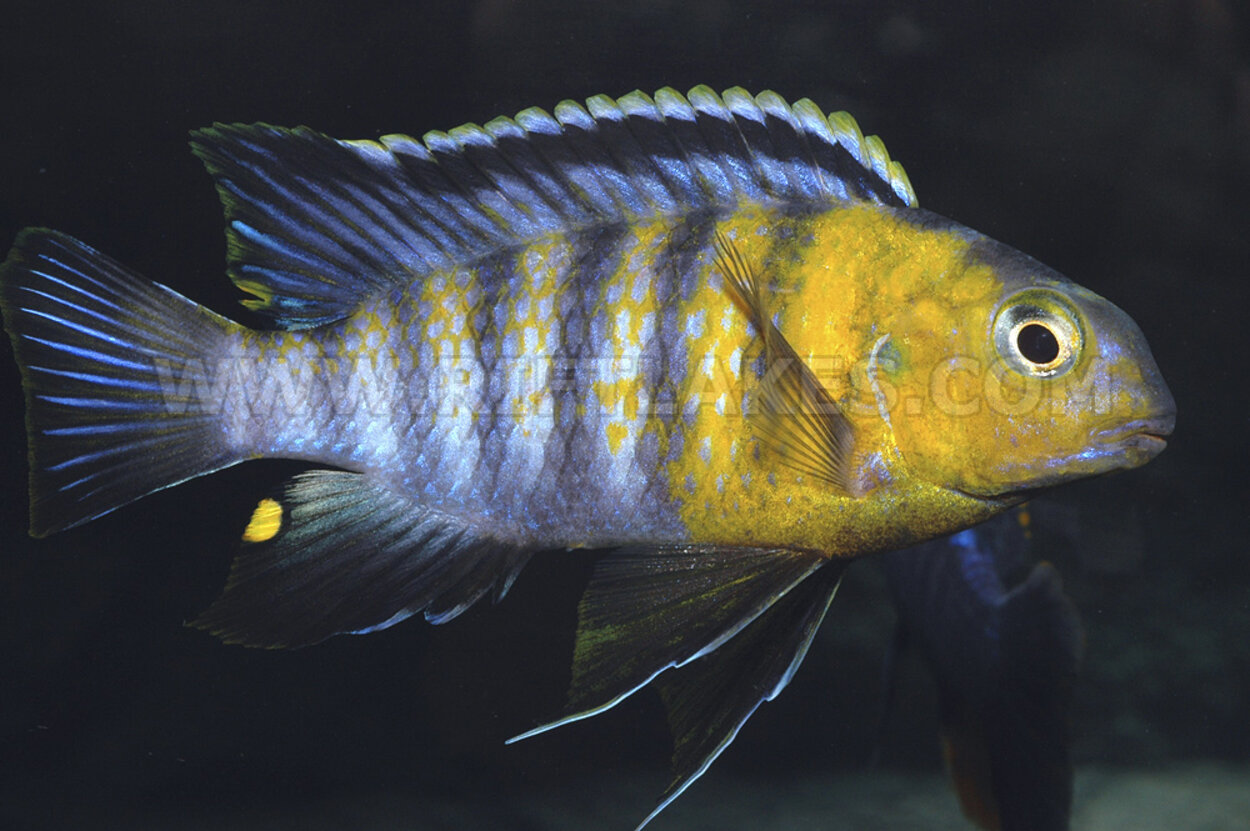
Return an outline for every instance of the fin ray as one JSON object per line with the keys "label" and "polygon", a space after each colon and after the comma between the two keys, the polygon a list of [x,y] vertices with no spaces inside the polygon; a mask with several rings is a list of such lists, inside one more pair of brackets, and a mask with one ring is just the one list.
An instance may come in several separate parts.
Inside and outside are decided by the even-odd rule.
{"label": "fin ray", "polygon": [[625,548],[604,557],[598,564],[580,604],[572,677],[565,716],[509,740],[514,741],[605,711],[650,682],[664,670],[684,664],[715,649],[733,637],[824,562],[824,556],[816,552],[703,546],[671,546],[655,548]]}
{"label": "fin ray", "polygon": [[735,301],[748,315],[764,345],[765,373],[758,386],[756,424],[761,438],[793,469],[821,480],[849,495],[853,495],[851,466],[854,437],[852,426],[807,365],[795,352],[767,314],[760,278],[729,237],[719,232],[716,237],[716,263]]}
{"label": "fin ray", "polygon": [[668,714],[674,741],[673,778],[656,806],[637,828],[641,829],[699,778],[729,745],[761,704],[776,698],[788,684],[802,662],[836,592],[847,563],[843,561],[828,561],[727,643],[711,653],[659,677],[656,682]]}

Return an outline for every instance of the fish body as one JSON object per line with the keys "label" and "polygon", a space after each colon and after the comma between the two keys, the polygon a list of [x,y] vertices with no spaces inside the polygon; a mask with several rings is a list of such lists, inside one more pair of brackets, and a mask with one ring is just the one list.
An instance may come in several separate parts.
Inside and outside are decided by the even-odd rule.
{"label": "fish body", "polygon": [[1073,776],[1070,742],[1072,686],[1083,649],[1082,627],[1076,606],[1063,590],[1057,570],[1047,562],[1034,562],[1021,580],[1009,576],[1030,564],[1030,511],[1022,507],[950,537],[887,553],[882,559],[899,620],[898,645],[915,647],[931,670],[938,692],[943,756],[965,815],[987,831],[1066,831],[1069,826]]}
{"label": "fish body", "polygon": [[[979,520],[1002,507],[1012,491],[988,491],[978,478],[998,474],[946,472],[957,452],[927,449],[929,421],[945,421],[962,442],[993,420],[959,412],[951,417],[926,387],[954,353],[988,368],[993,363],[956,337],[931,338],[937,320],[959,333],[985,331],[989,314],[1002,297],[1048,273],[969,230],[917,210],[848,204],[796,215],[754,206],[720,215],[658,219],[641,226],[559,235],[490,254],[460,269],[421,275],[395,293],[371,299],[342,321],[309,329],[267,332],[228,326],[208,390],[228,420],[225,439],[234,456],[301,458],[367,473],[496,537],[539,548],[688,543],[800,547],[844,557],[890,549]],[[767,272],[775,323],[798,353],[824,372],[857,436],[849,490],[823,487],[758,451],[750,394],[764,373],[759,346],[717,271],[714,235],[724,234]],[[882,332],[889,337],[872,379],[921,410],[882,418],[868,388],[867,363]],[[1046,418],[1050,431],[1030,449],[1020,441],[1039,437],[1018,428],[1003,440],[998,465],[1013,451],[1028,464],[1043,456],[1061,418]],[[1131,384],[1081,380],[1098,391],[1109,422],[1132,409]],[[929,298],[935,274],[941,275],[944,295]],[[942,479],[913,468],[940,463]],[[1101,299],[1065,285],[1098,310]],[[1050,397],[1035,404],[1045,411],[1067,401]],[[977,368],[964,371],[984,386],[984,370]],[[1119,448],[1108,447],[1111,463],[1119,463]],[[974,389],[957,406],[985,395]]]}
{"label": "fish body", "polygon": [[[663,220],[597,237],[588,253],[585,239],[560,237],[496,254],[461,270],[421,277],[397,295],[375,299],[341,322],[294,332],[258,332],[231,326],[213,373],[226,379],[218,408],[229,417],[228,440],[234,455],[302,458],[367,473],[494,536],[537,548],[703,543],[808,548],[839,558],[888,549],[978,520],[1001,506],[999,499],[969,496],[906,470],[872,401],[854,401],[852,356],[869,356],[876,331],[909,332],[912,324],[898,320],[910,294],[923,292],[923,272],[897,273],[935,231],[873,209],[844,207],[804,216],[786,216],[756,208],[690,221]],[[737,250],[765,264],[777,324],[801,353],[827,365],[832,383],[865,412],[848,417],[858,435],[850,492],[824,487],[758,450],[750,396],[764,372],[760,346],[716,271],[715,233],[738,241]],[[951,229],[940,267],[972,299],[1004,290],[989,265],[966,266],[969,231]],[[853,251],[886,232],[895,239],[876,259],[863,265],[820,253]],[[870,276],[881,269],[916,281],[885,298]],[[968,314],[954,304],[942,304],[933,315]]]}
{"label": "fish body", "polygon": [[298,458],[318,464],[257,503],[223,596],[194,623],[234,642],[271,647],[310,644],[340,632],[372,632],[417,613],[441,623],[488,593],[500,598],[534,550],[609,547],[582,601],[567,714],[536,731],[602,711],[654,679],[670,708],[677,770],[661,808],[708,767],[760,702],[776,695],[795,671],[850,558],[951,532],[989,517],[1042,486],[1144,463],[1162,448],[1175,408],[1139,330],[1117,307],[1021,254],[919,207],[903,170],[845,114],[826,116],[810,102],[704,89],[587,100],[423,137],[341,142],[307,129],[217,125],[192,136],[226,206],[229,276],[277,328],[249,330],[135,274],[72,238],[49,231],[24,231],[0,273],[0,308],[24,377],[31,462],[31,531],[38,536],[85,522],[160,488],[256,457]]}

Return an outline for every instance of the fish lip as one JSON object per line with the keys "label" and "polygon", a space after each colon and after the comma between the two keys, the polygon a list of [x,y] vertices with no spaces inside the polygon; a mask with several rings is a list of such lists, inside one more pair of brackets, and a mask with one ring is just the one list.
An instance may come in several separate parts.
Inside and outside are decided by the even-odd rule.
{"label": "fish lip", "polygon": [[1175,421],[1175,412],[1165,412],[1116,424],[1098,431],[1094,435],[1100,444],[1117,445],[1123,448],[1143,451],[1151,456],[1158,455],[1167,445],[1166,437],[1172,433]]}

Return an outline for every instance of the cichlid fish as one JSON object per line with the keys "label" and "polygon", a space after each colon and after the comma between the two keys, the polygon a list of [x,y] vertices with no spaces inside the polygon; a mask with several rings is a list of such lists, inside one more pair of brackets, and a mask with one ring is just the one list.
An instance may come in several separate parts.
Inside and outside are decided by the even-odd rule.
{"label": "cichlid fish", "polygon": [[909,549],[889,552],[882,559],[899,622],[895,651],[904,645],[916,647],[930,668],[938,689],[943,757],[965,815],[986,831],[1068,831],[1073,787],[1073,771],[1069,739],[1072,686],[1083,647],[1082,627],[1075,603],[1064,593],[1057,570],[1047,562],[1034,563],[1022,580],[1009,582],[1012,573],[1028,562],[1030,510],[1021,507],[977,527]]}
{"label": "cichlid fish", "polygon": [[319,464],[257,502],[223,595],[193,623],[233,643],[280,648],[384,628],[414,614],[445,622],[488,593],[499,599],[535,550],[614,548],[600,560],[580,605],[569,705],[563,717],[524,736],[603,711],[655,679],[675,736],[674,776],[653,816],[708,767],[760,703],[779,694],[801,661],[850,558],[953,532],[996,514],[1042,486],[1143,464],[1163,449],[1175,406],[1137,326],[1111,303],[1008,247],[919,208],[903,169],[845,113],[826,116],[810,101],[703,88],[591,99],[423,136],[340,142],[306,128],[219,125],[193,133],[192,146],[216,181],[227,217],[228,275],[277,329],[254,331],[217,315],[57,232],[23,231],[0,273],[0,304],[24,382],[30,451],[31,531],[36,537],[75,526],[164,487],[250,459],[279,456]]}

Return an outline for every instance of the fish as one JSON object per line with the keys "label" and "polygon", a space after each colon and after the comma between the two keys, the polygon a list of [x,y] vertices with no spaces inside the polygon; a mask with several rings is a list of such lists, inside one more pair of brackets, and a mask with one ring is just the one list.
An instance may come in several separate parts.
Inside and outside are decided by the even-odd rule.
{"label": "fish", "polygon": [[158,490],[253,459],[296,459],[312,466],[256,499],[222,595],[190,624],[233,644],[270,648],[309,646],[339,633],[372,633],[414,615],[442,624],[487,596],[499,602],[535,551],[584,551],[596,561],[579,605],[570,687],[563,712],[510,742],[603,712],[648,684],[660,691],[674,739],[671,780],[644,826],[706,770],[763,702],[777,697],[799,667],[849,561],[971,527],[1046,487],[1144,464],[1165,448],[1176,407],[1140,329],[1115,305],[1010,247],[921,208],[904,169],[848,115],[771,93],[701,87],[564,102],[442,132],[341,142],[309,128],[218,124],[192,133],[191,146],[214,180],[226,215],[227,275],[271,326],[250,328],[207,309],[67,235],[42,228],[21,231],[0,271],[0,310],[22,375],[30,462],[30,531],[36,538],[75,527]]}
{"label": "fish", "polygon": [[1074,779],[1070,742],[1073,686],[1084,648],[1083,628],[1076,605],[1063,589],[1058,570],[1048,561],[1030,563],[1032,511],[1026,505],[947,538],[884,554],[881,559],[898,616],[896,640],[888,667],[899,650],[914,646],[930,669],[938,692],[942,755],[965,816],[985,831],[1068,831]]}

